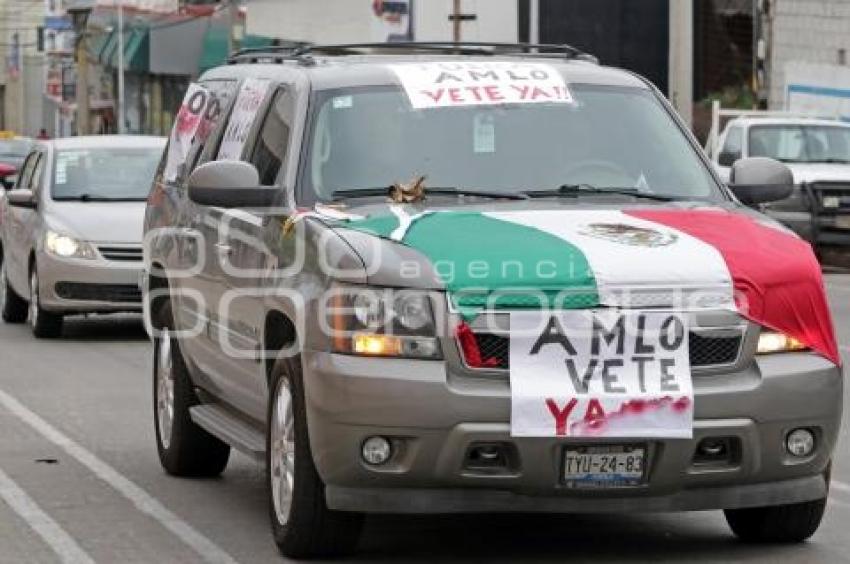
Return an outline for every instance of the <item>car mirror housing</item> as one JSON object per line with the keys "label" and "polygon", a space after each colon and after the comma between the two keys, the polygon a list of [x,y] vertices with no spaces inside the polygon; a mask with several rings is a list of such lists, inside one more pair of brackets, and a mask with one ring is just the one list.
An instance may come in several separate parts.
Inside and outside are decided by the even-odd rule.
{"label": "car mirror housing", "polygon": [[792,194],[794,182],[792,173],[786,165],[776,160],[765,157],[752,157],[737,160],[730,170],[730,187],[737,198],[745,205],[750,205],[787,199]]}
{"label": "car mirror housing", "polygon": [[280,190],[276,187],[260,186],[259,174],[255,166],[247,162],[232,160],[210,161],[198,167],[188,177],[188,197],[194,202],[201,205],[228,208],[268,207],[273,205]]}
{"label": "car mirror housing", "polygon": [[36,207],[36,202],[34,194],[30,189],[14,189],[7,192],[7,200],[10,206],[33,209]]}

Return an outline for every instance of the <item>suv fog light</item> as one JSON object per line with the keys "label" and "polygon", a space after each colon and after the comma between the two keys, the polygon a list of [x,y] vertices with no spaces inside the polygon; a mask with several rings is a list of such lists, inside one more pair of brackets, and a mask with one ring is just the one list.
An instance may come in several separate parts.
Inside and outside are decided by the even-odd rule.
{"label": "suv fog light", "polygon": [[787,435],[786,442],[786,447],[789,453],[797,457],[807,457],[814,451],[815,445],[815,438],[812,432],[808,429],[801,428],[793,430]]}
{"label": "suv fog light", "polygon": [[381,465],[388,461],[392,453],[392,448],[390,443],[386,438],[378,436],[374,436],[366,439],[363,444],[362,449],[362,456],[365,462],[372,465]]}

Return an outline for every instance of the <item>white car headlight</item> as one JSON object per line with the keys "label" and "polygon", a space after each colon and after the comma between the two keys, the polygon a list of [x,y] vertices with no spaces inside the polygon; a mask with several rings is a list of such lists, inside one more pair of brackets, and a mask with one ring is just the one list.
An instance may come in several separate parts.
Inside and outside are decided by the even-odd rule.
{"label": "white car headlight", "polygon": [[836,196],[825,196],[822,201],[823,208],[839,208],[841,204],[841,198]]}
{"label": "white car headlight", "polygon": [[70,236],[51,231],[47,231],[45,239],[45,247],[48,253],[63,258],[73,258],[92,259],[96,258],[96,254],[92,246],[85,242],[74,238]]}
{"label": "white car headlight", "polygon": [[767,354],[783,352],[801,351],[808,348],[800,341],[792,337],[779,332],[764,329],[760,332],[757,348],[757,354]]}

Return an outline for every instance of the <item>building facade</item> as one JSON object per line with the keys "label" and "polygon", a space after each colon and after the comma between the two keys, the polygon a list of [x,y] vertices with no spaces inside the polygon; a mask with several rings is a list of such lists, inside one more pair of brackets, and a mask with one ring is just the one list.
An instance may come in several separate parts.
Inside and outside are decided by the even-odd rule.
{"label": "building facade", "polygon": [[766,32],[769,101],[771,109],[784,109],[827,116],[836,116],[850,120],[850,0],[762,0]]}

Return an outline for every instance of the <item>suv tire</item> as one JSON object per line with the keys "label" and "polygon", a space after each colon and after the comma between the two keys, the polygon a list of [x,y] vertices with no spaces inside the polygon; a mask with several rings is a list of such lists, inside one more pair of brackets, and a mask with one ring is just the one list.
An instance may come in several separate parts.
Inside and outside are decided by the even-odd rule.
{"label": "suv tire", "polygon": [[33,266],[30,276],[30,292],[29,317],[30,325],[34,336],[38,338],[51,339],[60,337],[62,333],[63,323],[63,316],[46,311],[41,306],[39,292],[39,281],[36,267]]}
{"label": "suv tire", "polygon": [[168,474],[184,477],[214,477],[222,473],[227,465],[230,453],[230,446],[192,422],[189,409],[199,403],[181,352],[178,339],[173,335],[174,325],[170,303],[165,303],[160,310],[160,324],[154,339],[153,388],[154,418],[157,448],[161,464]]}
{"label": "suv tire", "polygon": [[813,535],[818,528],[824,513],[826,502],[826,498],[802,503],[763,507],[725,510],[725,516],[728,524],[736,536],[746,542],[798,543],[804,541]]}
{"label": "suv tire", "polygon": [[28,314],[27,302],[16,293],[9,284],[5,261],[0,255],[0,309],[3,321],[16,324],[25,322]]}
{"label": "suv tire", "polygon": [[361,514],[333,511],[326,508],[325,487],[315,467],[309,442],[300,357],[278,359],[273,369],[271,383],[272,392],[268,406],[267,459],[266,470],[270,517],[275,541],[283,555],[290,558],[307,558],[339,556],[353,552],[359,539],[363,519]]}

